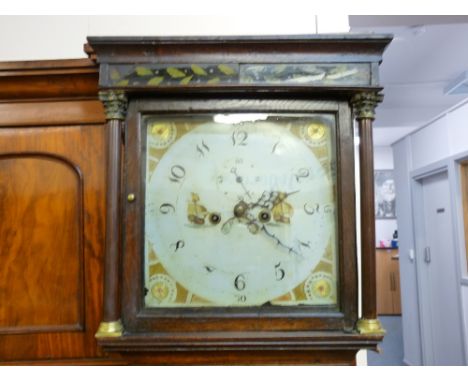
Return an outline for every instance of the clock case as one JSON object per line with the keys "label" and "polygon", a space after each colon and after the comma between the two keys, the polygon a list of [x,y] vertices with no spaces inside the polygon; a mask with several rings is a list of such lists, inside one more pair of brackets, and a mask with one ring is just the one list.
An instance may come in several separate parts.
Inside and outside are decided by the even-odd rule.
{"label": "clock case", "polygon": [[[330,329],[344,329],[351,331],[357,319],[356,312],[352,310],[356,299],[356,273],[344,270],[356,269],[355,254],[345,254],[345,248],[355,248],[353,225],[343,225],[340,217],[337,224],[339,277],[340,282],[338,295],[344,297],[337,307],[301,306],[220,307],[184,308],[145,307],[143,300],[144,292],[144,248],[146,159],[145,154],[146,128],[140,123],[146,115],[156,116],[177,115],[236,113],[278,113],[282,115],[302,116],[317,113],[334,115],[337,128],[331,136],[339,136],[335,157],[349,158],[353,153],[351,117],[347,105],[337,102],[258,100],[220,99],[180,101],[161,100],[156,101],[148,100],[138,100],[129,104],[124,165],[126,194],[133,193],[138,203],[128,203],[124,213],[124,267],[132,277],[128,283],[123,283],[123,303],[126,311],[123,318],[126,330],[137,333],[144,328],[153,332],[164,331],[178,331],[217,330],[220,324],[227,330],[248,330],[254,326],[260,330],[291,330],[291,323],[286,323],[280,319],[287,312],[289,318],[296,317],[293,327],[297,330],[311,330],[315,328]],[[341,165],[338,169],[338,193],[341,197],[337,204],[337,215],[351,221],[355,216],[353,208],[345,210],[341,206],[349,205],[353,206],[354,199],[353,180],[353,169],[348,167],[353,161],[340,161]]]}
{"label": "clock case", "polygon": [[[378,84],[378,69],[384,49],[391,40],[391,36],[333,35],[300,36],[204,38],[90,37],[85,47],[88,54],[100,64],[100,95],[105,107],[108,123],[107,226],[103,321],[96,337],[104,350],[132,354],[158,354],[158,363],[184,363],[188,359],[196,359],[192,363],[210,363],[209,358],[219,351],[217,363],[267,363],[273,360],[283,363],[326,363],[327,359],[337,363],[353,363],[356,352],[362,348],[375,349],[382,338],[382,331],[368,332],[358,329],[358,271],[357,267],[354,156],[353,97],[369,94],[374,95],[383,89]],[[144,304],[144,203],[145,167],[141,121],[143,115],[165,115],[203,113],[235,113],[239,112],[295,114],[330,113],[336,117],[335,143],[337,207],[338,303],[336,307],[303,306],[295,307],[285,306],[210,308],[147,308]],[[371,312],[375,301],[375,286],[366,279],[372,280],[372,259],[363,253],[363,309]],[[192,81],[200,67],[207,73],[210,67],[218,68],[216,82],[203,78]],[[360,127],[371,125],[376,102],[370,106],[364,102],[359,108],[372,111],[368,118],[360,121]],[[317,67],[326,73],[323,77],[309,75]],[[362,199],[362,203],[370,206],[374,201]],[[276,70],[279,64],[285,67],[282,71]]]}

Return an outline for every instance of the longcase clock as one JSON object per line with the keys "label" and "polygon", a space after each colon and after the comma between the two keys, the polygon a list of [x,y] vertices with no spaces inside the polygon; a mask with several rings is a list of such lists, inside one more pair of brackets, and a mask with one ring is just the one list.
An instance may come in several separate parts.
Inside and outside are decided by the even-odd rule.
{"label": "longcase clock", "polygon": [[[107,229],[103,320],[96,337],[106,351],[121,353],[139,363],[180,364],[267,364],[353,364],[359,348],[375,349],[385,332],[376,318],[372,141],[372,122],[375,108],[382,98],[377,74],[383,51],[392,38],[388,36],[336,35],[305,36],[197,38],[131,38],[89,37],[86,52],[100,64],[100,97],[107,113]],[[361,242],[362,308],[359,314],[358,299],[353,120],[357,120],[360,138]]]}

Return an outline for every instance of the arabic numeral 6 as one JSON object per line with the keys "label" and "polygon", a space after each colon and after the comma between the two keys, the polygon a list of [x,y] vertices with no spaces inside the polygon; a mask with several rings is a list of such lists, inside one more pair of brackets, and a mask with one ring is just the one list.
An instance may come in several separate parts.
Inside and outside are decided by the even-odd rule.
{"label": "arabic numeral 6", "polygon": [[244,274],[240,274],[235,278],[234,283],[234,285],[237,290],[240,291],[244,290],[246,287],[246,282]]}

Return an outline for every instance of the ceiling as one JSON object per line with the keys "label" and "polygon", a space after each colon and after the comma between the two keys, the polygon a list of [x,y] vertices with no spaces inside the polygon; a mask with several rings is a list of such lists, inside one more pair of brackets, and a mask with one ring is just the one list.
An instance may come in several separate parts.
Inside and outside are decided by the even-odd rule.
{"label": "ceiling", "polygon": [[384,101],[377,109],[377,118],[375,122],[375,145],[388,145],[413,130],[424,125],[448,109],[468,98],[468,94],[454,95],[444,95],[444,89],[468,68],[468,51],[467,46],[468,26],[468,16],[349,16],[350,29],[351,33],[391,33],[395,38],[385,52],[380,74],[385,96]]}

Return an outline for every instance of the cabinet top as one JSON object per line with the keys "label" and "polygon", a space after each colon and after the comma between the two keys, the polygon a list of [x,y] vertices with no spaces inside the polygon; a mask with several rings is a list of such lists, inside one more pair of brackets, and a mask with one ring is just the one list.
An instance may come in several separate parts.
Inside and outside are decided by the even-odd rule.
{"label": "cabinet top", "polygon": [[392,41],[393,34],[373,34],[347,33],[337,34],[331,33],[329,34],[273,35],[226,35],[210,36],[206,35],[196,36],[110,36],[90,36],[87,38],[89,42],[98,42],[114,43],[128,42],[128,43],[143,42],[223,42],[229,41],[234,43],[238,42],[253,41],[266,41],[270,42],[291,41],[340,41],[344,40],[353,41],[381,41],[385,40]]}
{"label": "cabinet top", "polygon": [[379,86],[378,69],[384,51],[392,39],[392,35],[358,34],[348,34],[259,36],[141,37],[88,37],[84,48],[89,57],[101,65],[100,86],[104,88],[146,89],[151,88],[207,88],[283,86],[292,87],[320,87],[375,88]]}

